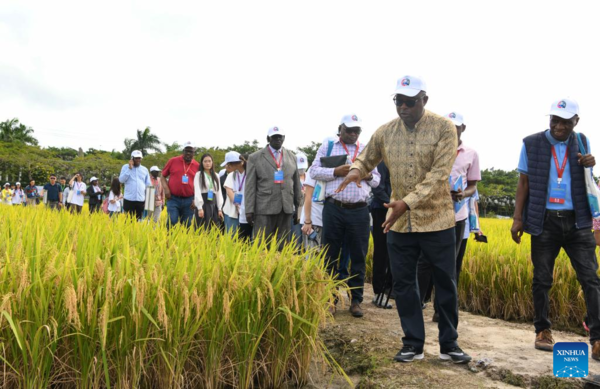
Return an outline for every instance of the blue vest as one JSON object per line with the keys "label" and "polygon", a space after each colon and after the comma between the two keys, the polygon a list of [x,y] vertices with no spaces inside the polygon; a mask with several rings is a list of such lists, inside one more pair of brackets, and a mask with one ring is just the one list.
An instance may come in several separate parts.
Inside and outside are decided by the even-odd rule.
{"label": "blue vest", "polygon": [[[528,161],[529,194],[523,216],[525,232],[538,237],[542,232],[545,216],[550,165],[552,157],[551,146],[543,131],[529,136],[524,139]],[[569,162],[571,177],[571,193],[576,219],[576,228],[581,229],[585,228],[592,229],[592,217],[587,197],[584,172],[584,168],[578,164],[579,147],[574,132],[570,138],[568,145]],[[587,145],[586,136],[580,133],[583,143]]]}

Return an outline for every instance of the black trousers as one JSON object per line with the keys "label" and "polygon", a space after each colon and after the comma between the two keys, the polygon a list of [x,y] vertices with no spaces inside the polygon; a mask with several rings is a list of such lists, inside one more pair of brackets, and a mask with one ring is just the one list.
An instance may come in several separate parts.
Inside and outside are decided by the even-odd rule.
{"label": "black trousers", "polygon": [[[433,276],[433,272],[432,265],[422,258],[420,258],[418,266],[418,278],[419,288],[422,304],[430,300],[432,294],[434,283],[432,282]],[[465,220],[463,220],[455,223],[455,255],[457,259],[462,244],[465,226]],[[456,268],[455,272],[456,276],[456,284],[458,287],[458,275],[460,271],[458,261],[456,261]],[[462,266],[462,257],[459,265]]]}
{"label": "black trousers", "polygon": [[438,327],[440,347],[445,349],[457,346],[458,305],[457,300],[457,291],[455,279],[455,260],[456,256],[455,229],[451,228],[443,231],[416,233],[400,233],[389,231],[387,239],[396,305],[404,334],[402,339],[405,346],[412,346],[419,350],[423,348],[425,337],[424,321],[420,296],[417,283],[417,265],[421,256],[432,266],[433,280],[435,288],[435,303],[438,308],[440,319]]}
{"label": "black trousers", "polygon": [[548,318],[549,306],[549,291],[552,285],[555,260],[563,247],[570,260],[582,287],[587,309],[587,324],[590,330],[590,341],[600,340],[600,281],[597,275],[598,267],[595,251],[596,246],[593,234],[590,229],[577,229],[575,225],[575,216],[573,212],[564,217],[555,216],[547,212],[545,218],[543,232],[538,236],[531,236],[531,250],[534,269],[532,290],[535,314],[534,323],[536,334],[551,327],[551,323]]}
{"label": "black trousers", "polygon": [[322,243],[326,250],[325,258],[328,271],[339,278],[339,260],[343,245],[346,240],[351,261],[350,266],[350,277],[346,284],[351,288],[352,302],[361,303],[363,298],[365,271],[365,260],[368,249],[369,239],[369,226],[370,222],[368,206],[352,209],[342,208],[326,200],[323,210],[323,220]]}
{"label": "black trousers", "polygon": [[389,257],[387,245],[387,236],[384,234],[382,225],[385,221],[387,213],[387,208],[377,208],[375,209],[371,209],[371,214],[373,221],[372,234],[374,247],[373,256],[373,274],[372,285],[375,294],[379,294],[384,292],[384,288],[388,288],[391,286],[392,282],[391,272],[389,268]]}
{"label": "black trousers", "polygon": [[97,212],[98,212],[102,209],[101,208],[102,203],[93,203],[95,204],[89,203],[89,210],[90,214]]}
{"label": "black trousers", "polygon": [[124,212],[130,215],[134,215],[135,216],[137,220],[141,220],[143,216],[144,208],[144,201],[131,201],[124,199],[123,208]]}

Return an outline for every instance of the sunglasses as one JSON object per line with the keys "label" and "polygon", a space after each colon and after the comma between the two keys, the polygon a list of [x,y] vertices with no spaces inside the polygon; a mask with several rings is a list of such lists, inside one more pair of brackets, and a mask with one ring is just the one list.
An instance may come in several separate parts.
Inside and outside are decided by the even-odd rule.
{"label": "sunglasses", "polygon": [[398,98],[397,94],[393,99],[394,102],[397,107],[402,107],[400,106],[404,105],[409,108],[415,107],[416,103],[423,98],[424,97],[422,97],[415,99],[406,99]]}
{"label": "sunglasses", "polygon": [[360,127],[349,127],[351,128],[346,127],[345,130],[346,133],[353,133],[359,135],[360,135],[362,131]]}

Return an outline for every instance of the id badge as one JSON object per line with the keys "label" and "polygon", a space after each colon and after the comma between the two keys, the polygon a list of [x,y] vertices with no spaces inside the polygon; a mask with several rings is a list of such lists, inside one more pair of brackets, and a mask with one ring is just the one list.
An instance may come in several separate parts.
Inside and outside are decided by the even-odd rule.
{"label": "id badge", "polygon": [[209,201],[213,201],[214,197],[214,192],[212,190],[208,190],[207,195],[208,202]]}
{"label": "id badge", "polygon": [[100,200],[101,200],[101,195],[97,195],[97,199]]}
{"label": "id badge", "polygon": [[189,180],[188,176],[187,175],[183,175],[182,178],[182,184],[188,184]]}
{"label": "id badge", "polygon": [[241,193],[236,193],[234,196],[234,204],[237,205],[241,205],[243,197],[243,194]]}
{"label": "id badge", "polygon": [[279,183],[283,183],[284,179],[284,174],[282,170],[278,170],[274,172],[274,183],[281,184]]}
{"label": "id badge", "polygon": [[549,201],[550,203],[559,204],[563,204],[565,203],[566,195],[566,185],[564,184],[556,184],[552,186],[550,193]]}

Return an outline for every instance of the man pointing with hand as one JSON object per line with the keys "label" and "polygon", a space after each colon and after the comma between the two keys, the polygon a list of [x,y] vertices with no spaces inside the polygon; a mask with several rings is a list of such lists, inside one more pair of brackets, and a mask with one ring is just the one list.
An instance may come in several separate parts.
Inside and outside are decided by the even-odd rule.
{"label": "man pointing with hand", "polygon": [[456,128],[450,120],[424,109],[428,101],[425,83],[420,77],[404,76],[398,80],[394,100],[399,117],[380,127],[375,133],[363,152],[359,155],[337,192],[344,190],[348,184],[353,183],[360,187],[360,181],[383,160],[389,169],[392,189],[391,202],[384,206],[389,209],[383,228],[388,234],[387,241],[391,267],[396,304],[404,334],[403,347],[393,359],[400,362],[410,362],[424,357],[423,350],[425,334],[422,310],[416,277],[418,260],[421,254],[432,266],[436,303],[440,315],[439,330],[440,358],[458,363],[466,363],[472,359],[458,347],[457,340],[458,313],[455,259],[455,224],[454,211],[448,179],[456,156],[457,144]]}

